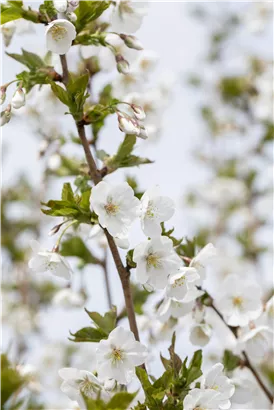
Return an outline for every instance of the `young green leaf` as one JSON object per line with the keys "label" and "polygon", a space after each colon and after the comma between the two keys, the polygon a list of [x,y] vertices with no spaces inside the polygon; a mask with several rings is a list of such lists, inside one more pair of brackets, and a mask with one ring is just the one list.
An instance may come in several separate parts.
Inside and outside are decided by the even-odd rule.
{"label": "young green leaf", "polygon": [[102,317],[99,313],[95,312],[90,312],[86,309],[85,309],[87,313],[94,323],[102,330],[106,333],[108,334],[115,328],[117,319],[117,313],[115,305],[111,310],[107,312]]}

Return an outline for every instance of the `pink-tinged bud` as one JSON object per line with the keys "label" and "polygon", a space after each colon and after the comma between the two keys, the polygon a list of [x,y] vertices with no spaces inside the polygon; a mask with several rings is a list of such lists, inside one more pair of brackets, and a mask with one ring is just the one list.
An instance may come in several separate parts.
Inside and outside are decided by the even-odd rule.
{"label": "pink-tinged bud", "polygon": [[11,101],[12,106],[14,109],[18,109],[24,106],[25,104],[25,94],[22,88],[18,88],[14,94],[14,95]]}
{"label": "pink-tinged bud", "polygon": [[139,136],[140,130],[140,128],[138,124],[135,120],[128,117],[125,117],[119,114],[118,115],[119,129],[123,132],[130,135],[134,135]]}
{"label": "pink-tinged bud", "polygon": [[123,40],[127,47],[132,49],[139,50],[143,50],[143,47],[141,43],[135,36],[131,35],[120,34],[120,38]]}
{"label": "pink-tinged bud", "polygon": [[0,104],[1,106],[4,102],[6,98],[6,86],[5,88],[4,86],[0,88]]}
{"label": "pink-tinged bud", "polygon": [[139,106],[134,104],[131,104],[131,107],[133,111],[135,116],[138,120],[143,121],[146,117],[146,115],[142,107]]}
{"label": "pink-tinged bud", "polygon": [[79,4],[79,0],[70,0],[72,1],[68,1],[68,11],[71,12],[75,10],[78,6]]}
{"label": "pink-tinged bud", "polygon": [[6,109],[7,110],[2,111],[1,114],[0,122],[0,126],[3,126],[9,122],[11,118],[11,105],[9,104]]}
{"label": "pink-tinged bud", "polygon": [[146,139],[148,138],[148,133],[145,127],[144,126],[140,126],[140,132],[138,136],[139,138]]}
{"label": "pink-tinged bud", "polygon": [[129,69],[130,69],[129,63],[125,60],[123,56],[119,54],[118,53],[115,57],[117,65],[117,69],[119,73],[121,73],[125,75],[129,73]]}

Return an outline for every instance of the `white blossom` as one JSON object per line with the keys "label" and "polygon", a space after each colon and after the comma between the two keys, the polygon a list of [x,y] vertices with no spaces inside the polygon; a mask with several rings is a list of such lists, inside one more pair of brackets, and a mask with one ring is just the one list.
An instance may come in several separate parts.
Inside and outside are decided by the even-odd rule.
{"label": "white blossom", "polygon": [[260,286],[253,282],[242,280],[238,275],[229,275],[223,282],[222,289],[215,298],[217,307],[223,315],[228,325],[233,326],[246,326],[249,322],[249,321],[257,319],[260,315],[262,311],[261,292]]}
{"label": "white blossom", "polygon": [[104,181],[100,181],[96,186],[92,188],[90,199],[91,206],[98,216],[100,225],[108,230],[111,235],[115,237],[122,237],[127,236],[130,227],[132,223],[137,216],[139,205],[139,200],[134,195],[134,191],[127,183],[123,183],[113,186]]}
{"label": "white blossom", "polygon": [[120,38],[123,40],[127,47],[137,50],[142,50],[143,48],[143,47],[140,41],[135,36],[129,35],[120,34]]}
{"label": "white blossom", "polygon": [[218,393],[215,391],[210,389],[206,390],[195,388],[188,393],[184,399],[183,404],[183,409],[186,410],[209,410],[213,409],[216,410],[218,405],[218,398],[217,400]]}
{"label": "white blossom", "polygon": [[147,356],[147,348],[139,342],[135,340],[133,333],[130,331],[118,326],[110,333],[107,340],[101,340],[96,351],[97,365],[98,377],[103,380],[113,379],[122,384],[128,384],[132,379],[135,374],[135,367],[144,363]]}
{"label": "white blossom", "polygon": [[29,261],[28,265],[33,271],[38,273],[49,272],[56,276],[60,277],[67,280],[71,280],[72,270],[65,258],[56,252],[53,252],[42,249],[37,241],[32,240],[31,245],[33,252],[33,256]]}
{"label": "white blossom", "polygon": [[212,327],[205,323],[201,323],[193,326],[190,331],[190,335],[189,337],[192,344],[196,346],[200,346],[203,347],[209,343],[212,333]]}
{"label": "white blossom", "polygon": [[123,132],[130,135],[134,135],[139,136],[140,132],[140,128],[138,122],[134,119],[124,115],[118,114],[118,117],[119,129]]}
{"label": "white blossom", "polygon": [[267,324],[271,327],[273,327],[274,319],[274,296],[272,296],[268,301],[266,304],[265,309],[265,310],[264,314],[263,314],[266,319]]}
{"label": "white blossom", "polygon": [[111,18],[111,25],[112,31],[122,32],[129,33],[133,33],[137,31],[140,27],[142,23],[143,18],[147,13],[147,2],[139,2],[127,0],[118,0],[116,6],[113,11]]}
{"label": "white blossom", "polygon": [[67,9],[68,5],[68,4],[67,0],[53,0],[53,4],[55,9],[60,13],[65,13]]}
{"label": "white blossom", "polygon": [[209,243],[205,247],[201,249],[197,255],[192,259],[189,266],[196,269],[200,276],[201,280],[201,281],[205,279],[206,267],[206,265],[216,257],[217,253],[216,249],[213,244]]}
{"label": "white blossom", "polygon": [[72,307],[82,307],[85,301],[83,297],[80,293],[72,291],[74,290],[67,288],[59,291],[55,294],[52,301],[54,305],[55,305],[67,308]]}
{"label": "white blossom", "polygon": [[122,55],[118,54],[115,57],[117,69],[119,73],[126,75],[128,74],[130,70],[130,66],[128,62]]}
{"label": "white blossom", "polygon": [[14,109],[18,109],[24,106],[25,104],[25,95],[24,91],[20,88],[18,88],[14,94],[11,101],[11,104]]}
{"label": "white blossom", "polygon": [[0,28],[1,32],[2,33],[5,46],[7,47],[9,46],[16,29],[16,26],[15,21],[9,21],[9,22],[2,24]]}
{"label": "white blossom", "polygon": [[224,367],[221,363],[216,363],[206,375],[202,377],[201,384],[202,389],[208,389],[216,392],[219,394],[215,397],[218,401],[218,405],[219,409],[225,410],[231,407],[230,399],[233,395],[235,391],[235,387],[230,379],[224,375],[223,371]]}
{"label": "white blossom", "polygon": [[159,186],[155,186],[145,192],[141,199],[141,225],[144,232],[147,237],[153,237],[161,235],[162,230],[161,226],[161,222],[168,221],[173,215],[175,211],[175,206],[174,201],[170,198],[166,196],[161,196]]}
{"label": "white blossom", "polygon": [[98,394],[100,394],[102,390],[102,386],[98,379],[91,372],[84,370],[79,370],[76,368],[63,368],[58,371],[59,375],[63,380],[61,387],[61,391],[67,395],[72,401],[77,401],[82,408],[83,408],[84,401],[82,395],[87,398],[97,398]]}
{"label": "white blossom", "polygon": [[137,120],[143,121],[146,117],[146,115],[142,107],[138,106],[134,104],[131,104],[131,107],[134,112],[134,114]]}
{"label": "white blossom", "polygon": [[72,23],[67,20],[63,19],[57,19],[50,23],[46,28],[46,41],[48,50],[58,54],[63,55],[67,53],[71,47],[72,43],[76,36],[76,32],[75,27]]}
{"label": "white blossom", "polygon": [[190,302],[186,303],[179,301],[175,299],[166,297],[160,306],[157,312],[159,318],[162,322],[166,322],[170,317],[177,318],[183,317],[192,311],[194,304],[194,302]]}
{"label": "white blossom", "polygon": [[172,240],[164,236],[153,238],[143,242],[136,246],[133,253],[133,260],[137,263],[136,272],[137,280],[142,284],[152,285],[155,289],[162,289],[166,286],[168,282],[167,278],[178,271],[182,264],[181,260],[174,250]]}
{"label": "white blossom", "polygon": [[196,299],[196,298],[201,296],[204,292],[197,289],[196,284],[200,277],[196,269],[187,267],[181,267],[180,271],[174,275],[169,276],[168,285],[166,291],[167,296],[180,300],[184,302],[189,302]]}
{"label": "white blossom", "polygon": [[261,358],[265,356],[265,355],[271,347],[273,343],[273,331],[270,327],[266,326],[258,326],[242,335],[239,339],[238,342],[242,349],[246,351],[251,357],[257,358]]}

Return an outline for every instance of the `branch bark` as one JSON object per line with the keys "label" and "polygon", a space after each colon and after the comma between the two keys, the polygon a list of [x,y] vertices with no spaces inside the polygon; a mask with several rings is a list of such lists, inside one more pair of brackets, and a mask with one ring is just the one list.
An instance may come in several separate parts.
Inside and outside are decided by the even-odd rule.
{"label": "branch bark", "polygon": [[[139,334],[136,319],[130,284],[130,274],[127,270],[123,264],[117,247],[115,243],[113,238],[105,228],[104,230],[108,243],[108,244],[112,254],[115,265],[119,275],[123,290],[127,314],[129,322],[130,328],[134,335],[136,340],[139,341]],[[91,151],[89,143],[86,136],[84,125],[81,121],[76,123],[79,137],[83,146],[87,162],[89,168],[90,176],[95,185],[102,181],[102,177],[97,167]],[[66,86],[70,75],[69,74],[67,62],[65,55],[61,55],[60,58],[62,66],[63,74],[63,82]]]}

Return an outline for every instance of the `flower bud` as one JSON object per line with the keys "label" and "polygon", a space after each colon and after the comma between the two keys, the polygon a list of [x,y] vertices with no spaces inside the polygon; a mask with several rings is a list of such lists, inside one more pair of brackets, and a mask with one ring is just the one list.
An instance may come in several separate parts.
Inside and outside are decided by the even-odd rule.
{"label": "flower bud", "polygon": [[13,108],[18,109],[24,106],[25,104],[25,94],[22,88],[18,88],[14,94],[14,95],[11,102]]}
{"label": "flower bud", "polygon": [[144,126],[140,126],[140,131],[138,135],[139,138],[146,139],[148,138],[148,133],[145,127]]}
{"label": "flower bud", "polygon": [[135,117],[139,120],[143,121],[146,117],[146,115],[142,107],[139,106],[134,104],[131,104],[131,107],[134,113]]}
{"label": "flower bud", "polygon": [[110,391],[114,390],[114,389],[117,385],[116,381],[113,379],[107,379],[104,383],[104,388],[106,391]]}
{"label": "flower bud", "polygon": [[79,0],[70,0],[72,1],[68,1],[68,11],[71,12],[75,10],[78,6],[79,4]]}
{"label": "flower bud", "polygon": [[1,113],[0,126],[2,126],[6,124],[10,121],[11,115],[11,105],[9,104],[6,109],[7,110],[2,111]]}
{"label": "flower bud", "polygon": [[0,104],[1,106],[4,102],[6,98],[6,86],[5,88],[4,86],[0,88]]}
{"label": "flower bud", "polygon": [[5,46],[8,47],[10,44],[13,36],[16,29],[16,25],[14,21],[10,21],[1,25],[0,29],[3,35],[3,38]]}
{"label": "flower bud", "polygon": [[118,115],[119,129],[127,134],[131,135],[135,135],[139,136],[140,132],[140,128],[137,122],[133,119],[129,117],[125,117],[119,114]]}
{"label": "flower bud", "polygon": [[66,13],[67,18],[72,22],[76,22],[77,18],[76,14],[73,12],[70,12]]}
{"label": "flower bud", "polygon": [[55,9],[60,13],[65,13],[67,9],[68,3],[67,5],[67,0],[53,0],[53,4]]}
{"label": "flower bud", "polygon": [[129,67],[130,69],[129,63],[125,60],[123,56],[119,54],[118,53],[115,57],[117,65],[117,69],[119,73],[125,74],[125,75],[129,73]]}
{"label": "flower bud", "polygon": [[143,50],[143,47],[141,43],[135,36],[131,35],[120,34],[120,38],[123,40],[127,47],[132,49],[139,50]]}

